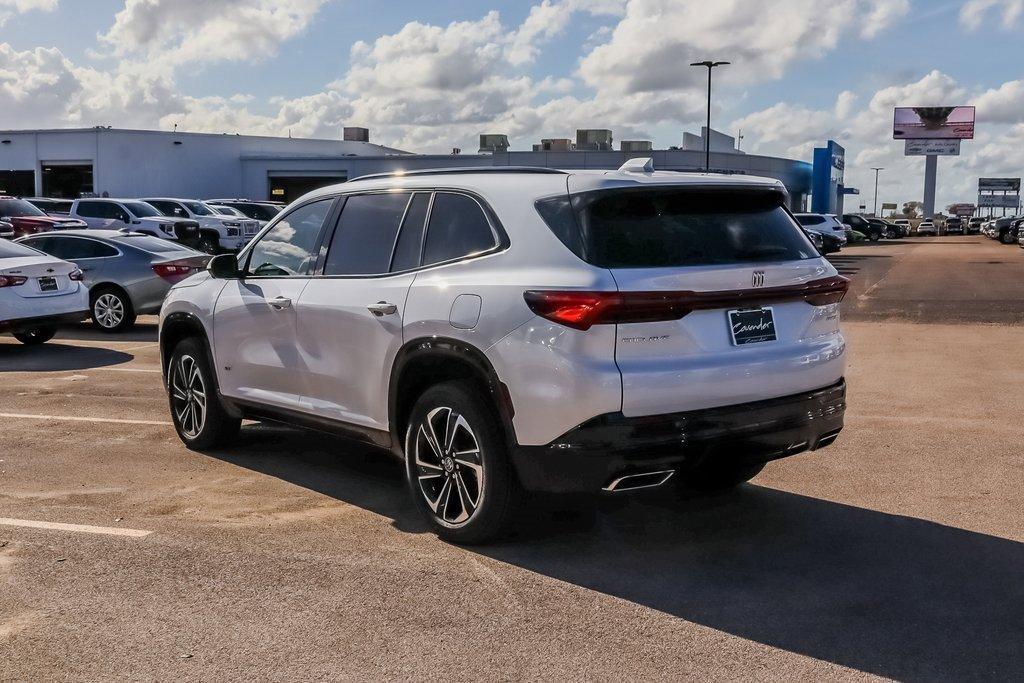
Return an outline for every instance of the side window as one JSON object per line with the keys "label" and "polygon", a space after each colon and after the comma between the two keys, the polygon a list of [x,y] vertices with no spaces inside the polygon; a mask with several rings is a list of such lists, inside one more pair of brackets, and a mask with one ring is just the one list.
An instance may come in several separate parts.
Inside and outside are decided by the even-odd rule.
{"label": "side window", "polygon": [[396,237],[410,197],[409,193],[382,193],[349,196],[346,201],[329,249],[324,270],[324,275],[374,275],[388,272]]}
{"label": "side window", "polygon": [[77,214],[81,216],[92,218],[100,218],[104,217],[102,209],[104,208],[103,203],[97,202],[80,201],[78,205]]}
{"label": "side window", "polygon": [[250,252],[246,274],[255,276],[290,277],[306,275],[316,260],[315,248],[320,230],[335,199],[331,198],[309,203],[297,208],[277,222],[260,240]]}
{"label": "side window", "polygon": [[116,255],[117,251],[109,246],[91,239],[85,239],[69,236],[51,238],[52,242],[49,246],[48,253],[65,260],[96,258]]}
{"label": "side window", "polygon": [[396,272],[413,269],[419,267],[421,255],[423,232],[430,202],[430,193],[421,192],[415,194],[410,204],[398,238],[390,270]]}
{"label": "side window", "polygon": [[107,206],[109,213],[108,217],[127,223],[131,223],[132,218],[124,208],[116,204],[108,204]]}
{"label": "side window", "polygon": [[55,238],[51,237],[33,237],[33,238],[22,240],[20,243],[47,254],[56,255],[53,249],[54,247]]}
{"label": "side window", "polygon": [[181,207],[177,206],[174,202],[162,201],[148,201],[148,203],[157,209],[161,213],[166,216],[174,216],[179,217],[183,215]]}
{"label": "side window", "polygon": [[495,246],[495,237],[481,208],[475,200],[465,195],[450,193],[438,192],[435,197],[428,225],[423,264],[428,265],[455,259],[489,250]]}

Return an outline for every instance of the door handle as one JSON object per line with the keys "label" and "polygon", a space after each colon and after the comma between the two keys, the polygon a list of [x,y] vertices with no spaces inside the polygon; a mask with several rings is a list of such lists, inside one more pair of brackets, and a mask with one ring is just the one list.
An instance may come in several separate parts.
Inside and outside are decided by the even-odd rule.
{"label": "door handle", "polygon": [[381,317],[395,314],[398,310],[397,305],[383,301],[374,304],[368,305],[367,308],[374,316]]}
{"label": "door handle", "polygon": [[292,304],[292,300],[284,297],[279,296],[267,302],[274,308],[280,310],[290,308]]}

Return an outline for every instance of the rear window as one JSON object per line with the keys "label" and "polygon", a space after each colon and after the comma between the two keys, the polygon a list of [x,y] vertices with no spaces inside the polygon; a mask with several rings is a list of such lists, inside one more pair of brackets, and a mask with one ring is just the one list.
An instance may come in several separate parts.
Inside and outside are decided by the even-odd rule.
{"label": "rear window", "polygon": [[130,246],[138,248],[151,253],[169,253],[173,252],[184,253],[195,253],[194,250],[175,242],[146,235],[125,235],[116,239],[117,242],[126,244]]}
{"label": "rear window", "polygon": [[824,223],[826,219],[824,216],[811,214],[797,214],[796,217],[801,225],[816,225]]}
{"label": "rear window", "polygon": [[40,252],[34,249],[24,245],[6,241],[7,240],[0,240],[0,258],[18,258],[30,256],[40,256]]}
{"label": "rear window", "polygon": [[661,189],[644,188],[592,192],[575,195],[570,202],[564,197],[542,200],[537,203],[538,211],[562,242],[584,260],[596,266],[608,268],[650,268],[797,260],[816,258],[820,255],[783,207],[784,197],[780,193],[767,191],[700,191],[673,188]]}

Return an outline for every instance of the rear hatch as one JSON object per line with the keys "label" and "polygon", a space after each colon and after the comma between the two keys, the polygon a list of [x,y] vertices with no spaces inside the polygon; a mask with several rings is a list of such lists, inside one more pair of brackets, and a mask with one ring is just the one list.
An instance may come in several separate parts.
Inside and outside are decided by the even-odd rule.
{"label": "rear hatch", "polygon": [[841,379],[843,343],[838,327],[838,305],[847,284],[819,254],[784,207],[785,194],[771,187],[648,186],[591,191],[574,196],[573,206],[579,225],[584,259],[611,271],[620,293],[624,310],[617,323],[616,360],[623,382],[622,411],[629,417],[685,411],[768,399],[829,386]]}

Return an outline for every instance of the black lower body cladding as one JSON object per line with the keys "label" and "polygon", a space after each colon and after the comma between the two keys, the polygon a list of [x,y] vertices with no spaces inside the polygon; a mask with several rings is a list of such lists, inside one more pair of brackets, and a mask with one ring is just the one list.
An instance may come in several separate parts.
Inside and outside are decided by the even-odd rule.
{"label": "black lower body cladding", "polygon": [[546,446],[517,446],[512,448],[512,457],[522,484],[529,490],[553,492],[597,492],[615,477],[662,469],[685,469],[690,465],[718,456],[758,462],[773,460],[830,445],[842,429],[846,403],[846,383],[841,379],[837,384],[813,391],[762,401],[670,414],[630,418],[618,413],[603,415],[588,421]]}

